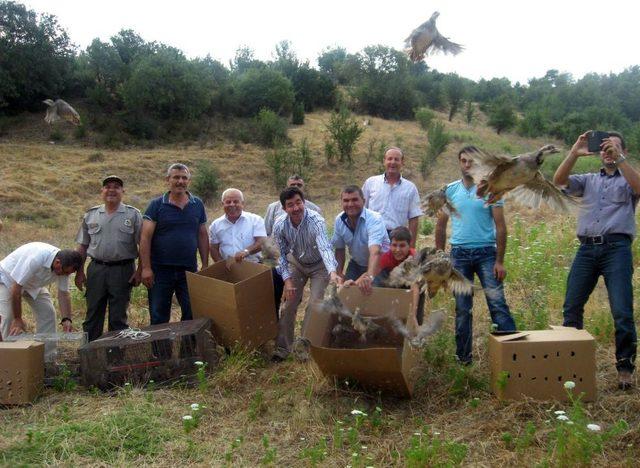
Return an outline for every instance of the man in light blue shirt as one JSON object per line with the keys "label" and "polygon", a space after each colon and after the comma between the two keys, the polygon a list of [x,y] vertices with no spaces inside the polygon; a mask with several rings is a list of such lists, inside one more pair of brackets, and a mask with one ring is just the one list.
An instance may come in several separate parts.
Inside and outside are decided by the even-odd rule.
{"label": "man in light blue shirt", "polygon": [[[337,215],[334,226],[334,232],[332,243],[335,249],[335,256],[338,263],[337,272],[345,280],[353,280],[362,291],[368,294],[371,290],[371,285],[377,271],[380,254],[388,249],[389,239],[383,219],[379,214],[364,207],[364,198],[362,190],[353,184],[344,188],[341,195],[342,206],[344,211]],[[346,258],[345,249],[349,247],[350,260],[346,272],[342,274]]]}
{"label": "man in light blue shirt", "polygon": [[[506,246],[507,233],[502,201],[486,206],[485,201],[477,197],[475,182],[468,172],[473,162],[472,155],[476,148],[469,145],[461,150],[458,155],[462,179],[448,185],[446,191],[447,198],[459,214],[452,217],[451,255],[454,267],[471,281],[477,275],[485,292],[485,296],[492,320],[500,331],[510,331],[516,328],[504,295],[503,283],[506,273],[503,263]],[[456,295],[456,355],[462,364],[472,364],[472,315],[473,295]],[[436,248],[444,251],[449,215],[439,212],[435,235]]]}

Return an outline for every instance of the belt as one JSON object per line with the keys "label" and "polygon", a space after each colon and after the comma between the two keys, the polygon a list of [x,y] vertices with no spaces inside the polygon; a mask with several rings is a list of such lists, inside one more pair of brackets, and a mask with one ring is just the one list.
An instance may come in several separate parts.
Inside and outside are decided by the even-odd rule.
{"label": "belt", "polygon": [[631,236],[627,234],[604,234],[606,235],[592,236],[578,236],[578,238],[583,245],[598,245],[625,240],[631,240]]}
{"label": "belt", "polygon": [[104,261],[96,259],[92,257],[92,262],[100,265],[111,266],[117,266],[126,265],[134,262],[134,259],[128,259],[116,261]]}

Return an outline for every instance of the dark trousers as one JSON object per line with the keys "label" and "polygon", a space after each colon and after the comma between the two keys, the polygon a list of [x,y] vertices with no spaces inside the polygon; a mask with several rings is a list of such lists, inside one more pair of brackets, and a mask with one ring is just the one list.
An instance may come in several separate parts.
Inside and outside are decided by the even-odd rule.
{"label": "dark trousers", "polygon": [[368,269],[367,266],[362,266],[358,264],[353,260],[349,260],[349,261],[345,275],[345,280],[357,280],[362,274],[366,273]]}
{"label": "dark trousers", "polygon": [[151,325],[166,323],[170,321],[171,303],[174,292],[180,305],[182,314],[180,319],[183,321],[192,319],[192,314],[185,271],[195,271],[195,268],[188,268],[181,266],[158,266],[156,265],[152,267],[154,275],[154,284],[148,291],[149,306]]}
{"label": "dark trousers", "polygon": [[[496,247],[471,248],[453,247],[450,252],[454,268],[461,272],[468,279],[472,282],[476,273],[482,286],[485,290],[485,297],[492,321],[500,331],[514,331],[516,327],[505,299],[503,283],[495,278],[493,270],[496,259]],[[473,295],[455,295],[456,305],[456,353],[460,362],[467,363],[472,362],[472,317]]]}
{"label": "dark trousers", "polygon": [[88,266],[86,275],[87,279],[85,296],[87,307],[87,314],[83,324],[83,331],[88,334],[88,340],[92,341],[103,335],[105,314],[108,306],[109,311],[108,324],[108,331],[120,330],[128,328],[127,319],[127,309],[129,304],[132,285],[128,282],[135,270],[134,261],[128,264],[108,266],[99,264],[92,261]]}
{"label": "dark trousers", "polygon": [[279,320],[279,314],[282,297],[284,289],[284,282],[281,275],[278,272],[276,268],[272,268],[272,277],[274,289],[275,308],[276,320]]}
{"label": "dark trousers", "polygon": [[577,252],[568,277],[566,295],[563,309],[564,325],[581,329],[583,328],[584,307],[600,276],[603,276],[608,294],[610,307],[615,326],[616,366],[618,370],[624,370],[633,371],[636,354],[637,338],[633,314],[633,300],[632,281],[633,267],[632,262],[631,239],[596,245],[581,245]]}

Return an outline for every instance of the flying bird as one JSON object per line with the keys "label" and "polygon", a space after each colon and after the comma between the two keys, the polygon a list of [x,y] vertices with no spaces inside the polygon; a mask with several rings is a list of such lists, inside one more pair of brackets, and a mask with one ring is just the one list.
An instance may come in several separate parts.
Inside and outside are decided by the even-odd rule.
{"label": "flying bird", "polygon": [[[360,336],[361,341],[365,342],[368,336],[376,333],[381,330],[381,326],[375,323],[375,320],[383,319],[386,317],[370,317],[362,315],[358,307],[352,312],[344,305],[338,296],[338,288],[336,283],[330,283],[325,291],[325,294],[321,306],[322,310],[338,315],[341,324],[343,324],[342,320],[345,319],[350,322],[350,328],[356,331]],[[344,327],[334,327],[335,333],[344,332]]]}
{"label": "flying bird", "polygon": [[497,156],[480,151],[469,152],[475,162],[468,171],[477,183],[477,197],[489,196],[486,201],[488,206],[500,200],[508,193],[518,201],[533,208],[538,208],[543,200],[552,208],[561,211],[570,212],[580,207],[580,202],[576,199],[567,195],[546,179],[539,170],[547,155],[560,152],[554,145],[546,145],[536,151],[519,155],[513,157],[505,155]]}
{"label": "flying bird", "polygon": [[44,120],[50,125],[62,119],[66,120],[74,125],[79,126],[81,123],[80,117],[77,111],[65,101],[61,99],[57,99],[55,102],[49,98],[43,101],[48,106]]}
{"label": "flying bird", "polygon": [[458,271],[453,266],[450,256],[443,251],[437,251],[432,248],[423,248],[416,256],[408,258],[392,270],[387,281],[387,287],[410,287],[414,284],[419,284],[422,291],[426,290],[432,299],[441,287],[456,294],[473,294],[473,284]]}
{"label": "flying bird", "polygon": [[440,330],[444,322],[445,314],[442,308],[431,313],[424,324],[418,327],[415,334],[412,334],[401,320],[396,317],[392,317],[389,319],[395,332],[408,339],[411,346],[418,348],[424,347],[428,338]]}
{"label": "flying bird", "polygon": [[262,242],[262,263],[273,268],[277,265],[280,257],[280,250],[273,237],[266,237]]}
{"label": "flying bird", "polygon": [[446,185],[440,189],[435,190],[426,195],[422,201],[422,207],[425,211],[425,215],[432,217],[437,215],[441,211],[450,216],[460,216],[458,212],[453,205],[448,200],[446,196]]}
{"label": "flying bird", "polygon": [[414,63],[423,60],[426,55],[430,55],[440,51],[446,54],[456,55],[463,50],[463,46],[453,42],[440,34],[436,26],[436,21],[440,13],[436,11],[432,15],[429,20],[425,22],[412,31],[408,38],[405,41],[406,52]]}

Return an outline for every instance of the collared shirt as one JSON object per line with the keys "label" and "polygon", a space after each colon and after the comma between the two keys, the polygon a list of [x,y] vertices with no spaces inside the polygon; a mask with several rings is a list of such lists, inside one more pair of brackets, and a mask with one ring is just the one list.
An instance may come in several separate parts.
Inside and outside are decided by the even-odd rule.
{"label": "collared shirt", "polygon": [[87,247],[87,255],[98,260],[110,262],[137,258],[142,224],[142,216],[139,210],[131,206],[121,203],[114,213],[108,215],[104,204],[89,209],[84,216],[76,237],[76,242]]}
{"label": "collared shirt", "polygon": [[452,226],[452,234],[449,242],[453,246],[458,246],[466,248],[476,248],[496,246],[496,229],[492,211],[494,206],[499,207],[503,206],[505,201],[501,200],[492,205],[485,206],[485,200],[477,197],[475,184],[467,190],[462,179],[449,184],[446,189],[447,198],[461,216],[451,216]]}
{"label": "collared shirt", "polygon": [[153,199],[145,211],[144,218],[156,223],[151,244],[151,265],[173,266],[184,267],[195,271],[197,267],[197,252],[200,226],[206,223],[206,215],[204,205],[199,198],[188,194],[189,199],[186,205],[182,208],[170,203],[168,191],[163,196]]}
{"label": "collared shirt", "polygon": [[[269,237],[272,233],[273,227],[278,219],[287,215],[285,211],[282,209],[282,205],[280,201],[276,201],[268,205],[264,220],[266,233]],[[305,209],[310,209],[316,212],[321,215],[322,211],[320,207],[310,201],[305,199]]]}
{"label": "collared shirt", "polygon": [[[264,222],[260,216],[243,210],[240,216],[235,222],[228,221],[226,214],[214,220],[211,224],[209,230],[209,239],[211,244],[219,244],[220,253],[223,259],[234,256],[238,252],[248,248],[255,243],[255,239],[261,237],[266,237]],[[259,252],[245,257],[246,261],[259,262],[261,258]]]}
{"label": "collared shirt", "polygon": [[599,173],[593,173],[570,175],[568,185],[564,191],[570,195],[583,198],[583,203],[588,208],[580,212],[578,219],[577,236],[595,236],[609,234],[625,234],[635,237],[636,232],[635,219],[635,210],[639,197],[634,193],[631,187],[617,168],[613,175],[607,175],[606,170],[602,169]]}
{"label": "collared shirt", "polygon": [[362,188],[364,195],[365,203],[365,207],[377,212],[382,216],[387,230],[390,230],[400,226],[407,226],[409,219],[421,216],[423,214],[420,205],[420,201],[418,191],[414,183],[400,176],[399,182],[392,186],[387,182],[385,174],[370,177],[366,180]]}
{"label": "collared shirt", "polygon": [[273,229],[273,236],[280,249],[279,267],[283,280],[288,279],[291,275],[287,254],[291,253],[297,262],[305,266],[310,266],[322,261],[328,273],[335,272],[337,268],[337,263],[330,243],[326,233],[326,225],[324,219],[316,212],[305,209],[302,221],[296,228],[291,222],[289,216],[278,219]]}
{"label": "collared shirt", "polygon": [[31,242],[23,245],[11,253],[0,262],[0,280],[8,289],[17,282],[34,300],[43,288],[56,280],[59,291],[68,291],[68,275],[56,275],[51,268],[56,255],[61,250],[54,246],[40,242]]}
{"label": "collared shirt", "polygon": [[389,244],[389,238],[382,217],[377,213],[363,207],[354,231],[348,224],[348,216],[344,211],[336,217],[334,225],[334,233],[332,239],[333,246],[337,249],[343,249],[348,246],[351,259],[356,262],[359,266],[366,268],[368,266],[369,254],[369,247],[376,245],[380,246],[382,252],[387,251]]}

